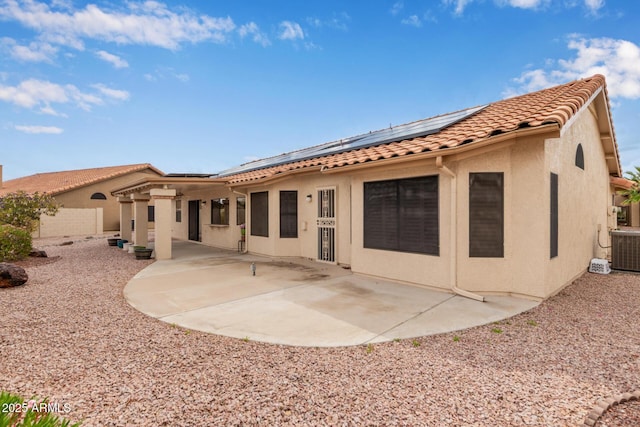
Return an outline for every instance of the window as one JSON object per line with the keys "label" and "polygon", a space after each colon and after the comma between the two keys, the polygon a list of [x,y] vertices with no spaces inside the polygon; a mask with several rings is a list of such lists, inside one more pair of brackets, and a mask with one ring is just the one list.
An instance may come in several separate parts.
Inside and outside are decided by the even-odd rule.
{"label": "window", "polygon": [[576,151],[575,161],[575,165],[581,169],[584,170],[585,166],[584,161],[584,155],[583,148],[581,144],[578,144]]}
{"label": "window", "polygon": [[558,187],[558,175],[552,172],[550,175],[550,258],[558,257],[558,234],[559,230]]}
{"label": "window", "polygon": [[298,221],[297,208],[297,191],[280,191],[280,238],[298,238],[298,230],[297,225]]}
{"label": "window", "polygon": [[90,199],[95,200],[107,200],[107,198],[104,193],[96,192],[91,195]]}
{"label": "window", "polygon": [[268,192],[263,192],[251,193],[251,204],[250,208],[251,212],[251,235],[267,237],[269,236],[268,223],[268,214],[269,210],[268,203]]}
{"label": "window", "polygon": [[147,206],[148,214],[148,222],[154,222],[155,220],[155,208],[153,205],[149,205]]}
{"label": "window", "polygon": [[211,224],[220,225],[229,225],[229,199],[223,198],[211,200]]}
{"label": "window", "polygon": [[504,257],[504,173],[469,173],[469,257]]}
{"label": "window", "polygon": [[237,197],[236,202],[236,224],[238,225],[245,224],[246,220],[246,198],[244,197]]}
{"label": "window", "polygon": [[176,200],[175,204],[176,208],[176,212],[175,221],[178,223],[182,222],[181,221],[181,216],[182,211],[181,200]]}
{"label": "window", "polygon": [[368,182],[364,183],[364,247],[367,248],[406,252],[422,253],[432,255],[439,255],[439,216],[438,193],[438,176],[427,176],[425,177],[384,181]]}

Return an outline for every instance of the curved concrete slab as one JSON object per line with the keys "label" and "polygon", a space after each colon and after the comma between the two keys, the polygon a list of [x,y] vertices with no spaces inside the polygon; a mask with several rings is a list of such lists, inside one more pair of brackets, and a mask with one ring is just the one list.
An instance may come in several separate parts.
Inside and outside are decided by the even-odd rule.
{"label": "curved concrete slab", "polygon": [[[347,346],[381,342],[459,330],[500,320],[535,307],[539,302],[504,296],[488,296],[485,303],[438,291],[357,275],[338,266],[300,259],[277,259],[237,253],[213,248],[191,242],[175,241],[173,248],[174,259],[155,262],[137,274],[124,288],[124,297],[134,308],[165,322],[196,330],[243,339],[296,346]],[[256,276],[251,273],[251,263],[256,265]]]}

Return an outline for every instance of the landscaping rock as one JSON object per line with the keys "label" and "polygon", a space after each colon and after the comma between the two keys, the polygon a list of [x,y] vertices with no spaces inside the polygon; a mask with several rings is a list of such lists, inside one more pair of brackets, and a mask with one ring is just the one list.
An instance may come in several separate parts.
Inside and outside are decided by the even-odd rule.
{"label": "landscaping rock", "polygon": [[72,245],[73,243],[73,241],[65,241],[61,243],[60,242],[59,246],[65,246]]}
{"label": "landscaping rock", "polygon": [[22,268],[16,265],[8,263],[0,263],[0,288],[13,287],[20,286],[27,282],[28,278],[26,271]]}
{"label": "landscaping rock", "polygon": [[46,258],[48,256],[46,252],[42,250],[33,249],[29,254],[30,257]]}

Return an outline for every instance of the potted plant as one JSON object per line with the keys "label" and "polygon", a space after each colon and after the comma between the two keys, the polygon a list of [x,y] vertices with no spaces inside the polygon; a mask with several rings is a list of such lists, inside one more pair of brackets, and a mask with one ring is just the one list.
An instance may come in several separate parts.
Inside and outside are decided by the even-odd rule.
{"label": "potted plant", "polygon": [[117,244],[118,248],[123,249],[123,245],[129,241],[125,239],[119,239],[118,241],[117,239]]}
{"label": "potted plant", "polygon": [[136,247],[134,251],[137,260],[144,259],[150,259],[153,251],[154,250],[150,248],[140,247]]}
{"label": "potted plant", "polygon": [[119,238],[108,238],[108,245],[111,246],[117,246]]}

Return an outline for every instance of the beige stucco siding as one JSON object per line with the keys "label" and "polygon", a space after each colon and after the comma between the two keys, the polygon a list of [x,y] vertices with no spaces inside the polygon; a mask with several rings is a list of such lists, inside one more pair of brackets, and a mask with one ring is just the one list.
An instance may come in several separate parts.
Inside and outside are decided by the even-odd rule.
{"label": "beige stucco siding", "polygon": [[[544,249],[549,246],[544,239],[545,234],[544,229],[546,223],[543,208],[544,190],[542,144],[539,138],[530,138],[516,141],[510,145],[460,160],[457,165],[458,197],[458,239],[457,262],[458,268],[457,287],[471,291],[485,293],[504,293],[526,295],[537,297],[542,295],[543,281],[542,273]],[[469,177],[471,173],[500,172],[504,174],[503,192],[504,196],[504,256],[500,258],[469,257]]]}
{"label": "beige stucco siding", "polygon": [[[351,182],[349,177],[313,174],[293,177],[267,185],[250,187],[241,190],[249,194],[247,201],[247,234],[251,233],[250,222],[251,200],[250,193],[269,191],[269,237],[249,236],[249,251],[256,253],[275,256],[296,256],[314,259],[318,259],[317,232],[318,189],[335,189],[336,205],[336,263],[347,265],[351,264]],[[279,203],[280,191],[298,191],[298,238],[280,238],[280,210]],[[311,202],[306,201],[306,195],[311,195]]]}
{"label": "beige stucco siding", "polygon": [[[602,246],[608,246],[608,228],[613,225],[612,200],[609,183],[609,175],[595,117],[589,109],[583,109],[575,118],[571,126],[566,128],[560,138],[547,140],[545,146],[545,170],[559,174],[559,254],[557,258],[545,260],[545,297],[557,292],[560,288],[588,268],[590,260],[595,257],[607,258],[607,251],[598,245],[598,227],[600,227],[600,242]],[[584,171],[575,165],[575,157],[578,144],[582,145],[585,166]],[[544,205],[548,212],[549,200]],[[550,187],[547,178],[545,188]]]}
{"label": "beige stucco siding", "polygon": [[[111,195],[111,191],[115,188],[121,187],[132,182],[158,175],[150,170],[132,173],[93,184],[55,195],[55,198],[57,202],[68,208],[103,208],[103,227],[104,231],[114,231],[120,229],[120,219],[119,204],[116,197]],[[95,193],[101,193],[106,196],[106,200],[94,200],[90,197]]]}
{"label": "beige stucco siding", "polygon": [[[208,245],[221,248],[235,250],[238,246],[238,241],[241,237],[240,227],[237,223],[237,198],[242,196],[234,193],[226,187],[218,186],[191,192],[179,198],[181,207],[181,222],[176,222],[176,207],[178,200],[172,201],[171,215],[172,233],[172,237],[184,240],[188,240],[189,236],[189,202],[195,200],[199,201],[198,207],[199,213],[199,222],[201,242]],[[211,224],[211,200],[224,198],[229,200],[229,224],[225,225]],[[203,200],[207,203],[202,204]]]}
{"label": "beige stucco siding", "polygon": [[[354,173],[352,180],[353,242],[352,246],[353,250],[351,266],[354,272],[422,285],[428,287],[448,289],[450,279],[449,258],[450,254],[449,233],[452,217],[450,213],[450,181],[446,176],[441,175],[435,165],[435,158],[420,162],[414,162],[386,167],[366,169],[362,172]],[[439,187],[438,201],[439,205],[439,256],[431,255],[364,248],[364,182],[409,178],[438,175]]]}

